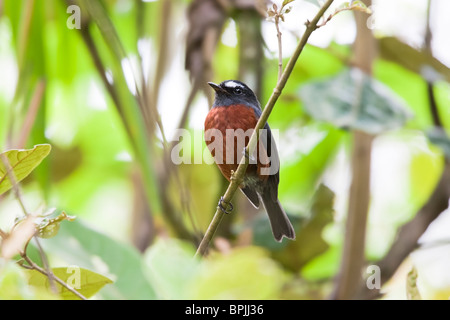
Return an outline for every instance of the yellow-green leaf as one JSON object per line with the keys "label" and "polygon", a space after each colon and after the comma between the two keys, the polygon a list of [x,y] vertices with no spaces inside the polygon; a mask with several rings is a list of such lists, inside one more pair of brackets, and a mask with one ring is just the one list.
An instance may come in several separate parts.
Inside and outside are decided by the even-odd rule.
{"label": "yellow-green leaf", "polygon": [[284,0],[282,4],[282,8],[283,7],[294,1],[295,0]]}
{"label": "yellow-green leaf", "polygon": [[406,291],[408,300],[421,300],[421,295],[418,289],[417,284],[417,279],[418,277],[417,270],[413,267],[407,276],[406,287]]}
{"label": "yellow-green leaf", "polygon": [[62,213],[57,216],[53,218],[49,218],[48,216],[42,217],[38,217],[37,220],[36,227],[38,231],[37,235],[41,238],[50,238],[56,235],[59,230],[61,221],[66,220],[70,221],[74,221],[76,217],[75,216],[71,216],[67,215],[64,211]]}
{"label": "yellow-green leaf", "polygon": [[[0,154],[0,195],[12,188],[13,186],[8,174],[7,167],[11,168],[13,175],[17,183],[19,182],[28,176],[42,161],[51,151],[51,145],[47,144],[40,145],[37,145],[32,149],[25,150],[13,149]],[[5,165],[6,160],[10,163]]]}
{"label": "yellow-green leaf", "polygon": [[[75,266],[68,267],[52,268],[53,274],[60,279],[70,287],[74,289],[85,297],[89,298],[96,294],[105,285],[114,282],[105,276],[104,276],[89,270]],[[48,277],[35,270],[27,270],[29,277],[28,282],[31,286],[51,291],[50,283]],[[79,297],[77,296],[68,289],[60,284],[55,282],[58,295],[65,300],[70,300],[79,299]]]}

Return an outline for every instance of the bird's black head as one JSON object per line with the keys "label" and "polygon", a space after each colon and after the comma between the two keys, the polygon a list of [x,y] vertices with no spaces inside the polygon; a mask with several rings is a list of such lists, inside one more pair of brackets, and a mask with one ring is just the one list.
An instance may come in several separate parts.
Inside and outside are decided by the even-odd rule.
{"label": "bird's black head", "polygon": [[215,99],[213,107],[222,106],[227,106],[239,104],[244,104],[256,108],[260,109],[260,105],[256,96],[252,90],[245,84],[237,80],[226,80],[219,84],[208,82],[208,83],[215,91]]}

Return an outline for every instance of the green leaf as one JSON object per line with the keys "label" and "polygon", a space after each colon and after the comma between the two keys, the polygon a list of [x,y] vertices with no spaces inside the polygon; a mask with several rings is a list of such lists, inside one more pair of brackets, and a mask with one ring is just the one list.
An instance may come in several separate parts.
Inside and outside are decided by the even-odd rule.
{"label": "green leaf", "polygon": [[372,10],[367,7],[362,1],[356,0],[358,1],[352,1],[351,5],[351,9],[367,13],[368,14],[372,14]]}
{"label": "green leaf", "polygon": [[148,249],[145,255],[145,261],[146,265],[145,270],[147,276],[149,280],[157,290],[160,299],[189,299],[189,288],[194,285],[193,278],[198,271],[199,261],[193,258],[196,249],[189,244],[175,239],[160,239]]}
{"label": "green leaf", "polygon": [[374,65],[373,76],[379,81],[386,85],[404,100],[413,114],[414,114],[414,118],[408,121],[408,127],[415,130],[419,129],[428,128],[432,125],[432,121],[429,110],[429,102],[425,82],[421,76],[401,66],[400,64],[380,59],[376,61]]}
{"label": "green leaf", "polygon": [[[36,145],[33,149],[21,150],[16,149],[7,151],[1,154],[0,153],[1,158],[5,158],[7,159],[12,170],[12,172],[17,182],[19,182],[29,175],[42,161],[51,151],[51,146],[48,144],[44,144],[40,145]],[[12,188],[12,184],[8,176],[7,170],[4,161],[0,161],[0,195]]]}
{"label": "green leaf", "polygon": [[337,9],[337,10],[341,10],[346,9],[350,7],[350,3],[349,2],[345,2],[341,4]]}
{"label": "green leaf", "polygon": [[[54,275],[63,281],[69,286],[73,288],[87,298],[90,298],[106,285],[112,283],[113,281],[106,277],[92,271],[75,266],[68,267],[52,268],[52,271]],[[37,288],[51,290],[49,278],[36,270],[27,270],[28,276],[29,276],[28,281],[29,285]],[[81,299],[61,284],[54,282],[57,289],[57,293],[65,300]]]}
{"label": "green leaf", "polygon": [[332,78],[314,82],[304,85],[299,92],[304,104],[306,111],[314,118],[319,121],[329,122],[338,127],[356,129],[372,134],[378,134],[383,132],[401,127],[407,120],[410,116],[403,102],[398,98],[385,86],[363,72],[356,68],[346,70]]}
{"label": "green leaf", "polygon": [[309,281],[318,281],[331,278],[337,274],[339,270],[339,262],[341,258],[342,246],[338,244],[330,244],[330,248],[323,254],[313,259],[301,269],[301,276]]}
{"label": "green leaf", "polygon": [[328,125],[318,124],[313,124],[304,127],[300,132],[294,132],[287,141],[292,145],[301,146],[297,148],[291,147],[290,151],[295,153],[291,156],[285,155],[280,172],[279,197],[285,209],[289,212],[300,214],[308,209],[310,204],[310,200],[314,195],[316,189],[325,170],[336,154],[339,149],[347,140],[347,134]]}
{"label": "green leaf", "polygon": [[208,259],[202,261],[202,272],[197,274],[192,291],[191,299],[254,299],[258,300],[267,299],[276,299],[280,297],[288,278],[281,266],[269,257],[269,252],[253,245],[234,249],[226,255],[220,254],[211,254]]}
{"label": "green leaf", "polygon": [[292,2],[296,0],[284,0],[282,4],[282,8]]}
{"label": "green leaf", "polygon": [[[103,274],[107,274],[110,278],[114,279],[114,284],[106,287],[100,293],[102,298],[107,299],[128,299],[132,300],[141,299],[155,299],[156,295],[153,288],[146,279],[143,269],[143,265],[140,253],[131,245],[123,244],[112,238],[93,229],[85,224],[84,224],[80,218],[70,223],[65,223],[61,224],[58,236],[53,238],[42,241],[42,245],[47,253],[56,255],[68,265],[78,265]],[[66,239],[63,243],[60,239]]]}
{"label": "green leaf", "polygon": [[50,238],[54,236],[58,233],[60,226],[61,221],[65,220],[72,221],[77,217],[72,216],[68,216],[65,212],[63,212],[57,216],[53,218],[48,217],[51,215],[42,217],[37,217],[36,226],[38,232],[37,235],[41,238]]}
{"label": "green leaf", "polygon": [[[426,141],[421,134],[417,133],[417,135],[409,141],[406,140],[405,144],[414,145],[414,152],[412,153],[408,171],[409,177],[409,191],[406,199],[405,200],[404,208],[408,208],[407,204],[411,205],[411,210],[405,210],[407,215],[403,214],[403,220],[399,223],[405,223],[407,220],[412,218],[411,214],[417,212],[428,200],[438,183],[444,169],[445,161],[440,149],[436,148],[432,148],[432,145],[427,145]],[[421,139],[425,140],[422,142],[419,140]],[[397,217],[402,215],[396,214]],[[431,141],[430,136],[428,141]]]}
{"label": "green leaf", "polygon": [[407,275],[406,283],[406,287],[407,299],[410,300],[422,300],[421,295],[418,289],[417,284],[418,273],[415,267],[413,267]]}
{"label": "green leaf", "polygon": [[364,12],[368,14],[370,14],[372,13],[370,9],[368,9],[366,5],[361,1],[354,1],[350,2],[346,2],[340,5],[336,10],[335,14],[342,11],[349,10],[354,10]]}

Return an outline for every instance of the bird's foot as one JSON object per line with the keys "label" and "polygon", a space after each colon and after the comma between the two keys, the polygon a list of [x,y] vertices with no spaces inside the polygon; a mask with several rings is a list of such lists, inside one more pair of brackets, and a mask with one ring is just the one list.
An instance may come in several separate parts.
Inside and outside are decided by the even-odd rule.
{"label": "bird's foot", "polygon": [[224,201],[223,195],[218,202],[218,207],[223,213],[227,214],[231,213],[231,212],[233,209],[234,208],[231,202],[228,202]]}

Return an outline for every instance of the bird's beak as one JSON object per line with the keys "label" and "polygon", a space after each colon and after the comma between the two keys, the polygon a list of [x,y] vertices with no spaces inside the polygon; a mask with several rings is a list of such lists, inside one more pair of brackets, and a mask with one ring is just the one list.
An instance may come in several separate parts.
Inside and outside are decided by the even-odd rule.
{"label": "bird's beak", "polygon": [[215,83],[211,82],[208,82],[208,86],[209,85],[216,91],[214,92],[221,93],[229,93],[219,85]]}

